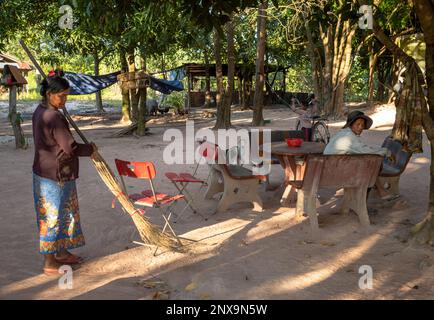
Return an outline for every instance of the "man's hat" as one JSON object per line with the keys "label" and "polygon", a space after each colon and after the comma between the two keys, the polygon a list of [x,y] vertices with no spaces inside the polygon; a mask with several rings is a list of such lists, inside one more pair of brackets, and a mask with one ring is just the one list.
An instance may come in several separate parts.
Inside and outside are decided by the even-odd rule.
{"label": "man's hat", "polygon": [[353,122],[354,122],[358,119],[361,118],[365,120],[365,129],[369,129],[372,125],[373,124],[373,120],[362,112],[357,110],[350,112],[347,117],[347,121],[344,127],[342,128],[346,128],[351,126]]}

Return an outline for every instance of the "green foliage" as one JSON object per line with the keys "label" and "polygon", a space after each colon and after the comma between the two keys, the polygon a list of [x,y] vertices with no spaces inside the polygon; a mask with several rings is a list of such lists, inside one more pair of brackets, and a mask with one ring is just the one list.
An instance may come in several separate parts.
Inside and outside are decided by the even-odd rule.
{"label": "green foliage", "polygon": [[312,79],[310,75],[310,63],[307,57],[304,57],[299,60],[297,64],[292,65],[287,72],[287,85],[286,90],[290,92],[312,92]]}
{"label": "green foliage", "polygon": [[362,57],[356,57],[350,75],[348,79],[348,84],[346,88],[345,96],[347,101],[358,102],[365,101],[368,95],[368,90],[369,74],[369,70],[366,65],[362,64]]}
{"label": "green foliage", "polygon": [[183,93],[181,92],[173,92],[172,94],[168,95],[164,103],[164,105],[166,105],[174,109],[174,112],[177,114],[181,113],[181,112],[184,108],[185,98]]}
{"label": "green foliage", "polygon": [[413,8],[407,2],[398,0],[389,0],[385,1],[381,1],[376,9],[374,13],[376,21],[378,21],[378,24],[384,29],[386,33],[391,34],[395,34],[407,29],[411,27],[415,28],[420,29],[415,19],[415,16]]}
{"label": "green foliage", "polygon": [[182,0],[177,2],[181,3],[180,7],[184,16],[188,19],[190,19],[197,25],[209,32],[214,28],[217,28],[221,33],[222,31],[221,26],[228,22],[233,13],[237,13],[249,7],[257,7],[260,1],[256,0],[231,0],[225,1],[203,0]]}
{"label": "green foliage", "polygon": [[[150,0],[58,0],[39,1],[35,0],[11,0],[0,2],[0,50],[28,61],[17,40],[23,38],[47,71],[52,68],[61,67],[65,70],[93,74],[94,55],[103,59],[100,66],[102,74],[120,69],[119,60],[119,50],[134,46],[137,54],[142,51],[146,52],[147,68],[150,73],[173,68],[188,62],[204,63],[205,56],[213,63],[213,43],[210,34],[213,28],[221,29],[231,16],[235,26],[236,62],[254,66],[256,57],[256,29],[258,0],[232,0],[226,1],[204,0],[172,0],[155,2]],[[321,51],[318,26],[335,25],[337,15],[341,14],[355,23],[357,19],[358,2],[337,0],[307,0],[303,1],[281,0],[278,8],[275,0],[268,10],[266,60],[268,64],[275,64],[288,67],[287,91],[312,91],[311,67],[307,56],[304,23],[308,23],[312,30],[317,52]],[[398,0],[382,0],[374,10],[376,21],[391,35],[411,28],[419,29],[411,4]],[[356,58],[348,81],[347,100],[360,100],[367,94],[367,74],[369,53],[366,46],[367,41]],[[59,8],[64,3],[73,7],[74,26],[72,30],[59,28],[58,23],[60,17]],[[29,93],[20,95],[20,99],[39,99],[33,73],[30,73]],[[114,87],[103,91],[104,99],[120,99],[119,89]],[[184,100],[182,92],[167,96],[177,106],[183,108]],[[369,33],[358,29],[352,47],[358,47]],[[371,40],[374,46],[374,52],[382,49],[377,41]],[[225,43],[222,52],[223,63],[227,61]],[[94,99],[92,94],[75,99]]]}

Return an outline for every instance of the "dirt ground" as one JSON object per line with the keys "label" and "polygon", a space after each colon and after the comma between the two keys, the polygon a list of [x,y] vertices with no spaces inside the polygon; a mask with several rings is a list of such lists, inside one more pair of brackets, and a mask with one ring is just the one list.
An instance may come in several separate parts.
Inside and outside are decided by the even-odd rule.
{"label": "dirt ground", "polygon": [[[13,141],[4,140],[0,145],[1,172],[0,179],[0,299],[434,299],[434,248],[425,246],[416,246],[409,241],[409,229],[424,217],[428,198],[430,153],[428,141],[424,135],[424,153],[413,156],[401,180],[401,199],[390,203],[384,203],[372,198],[367,205],[378,209],[378,215],[371,217],[372,227],[362,229],[354,212],[345,216],[338,214],[342,191],[322,190],[322,198],[327,200],[319,209],[320,234],[318,238],[311,238],[308,218],[295,216],[295,207],[281,207],[275,192],[266,192],[264,186],[260,186],[265,210],[261,213],[252,212],[248,204],[236,204],[226,213],[211,215],[219,199],[203,200],[204,189],[195,186],[191,188],[196,197],[199,208],[208,219],[186,212],[173,227],[184,237],[199,241],[190,245],[187,253],[166,252],[154,257],[152,249],[131,243],[139,240],[132,219],[122,212],[119,205],[112,209],[111,205],[113,197],[99,177],[89,159],[81,159],[78,186],[82,225],[87,244],[73,252],[86,258],[86,262],[73,273],[73,289],[63,290],[58,287],[58,279],[41,274],[42,258],[38,252],[38,240],[32,190],[33,145],[26,150],[15,150]],[[163,173],[169,171],[193,171],[194,165],[166,165],[161,159],[167,142],[162,141],[164,129],[175,127],[185,131],[182,123],[172,124],[149,123],[151,135],[139,137],[108,138],[121,127],[110,116],[103,121],[97,117],[77,117],[78,123],[88,138],[96,143],[102,155],[113,168],[115,158],[155,162],[157,169],[157,188],[162,191],[176,192]],[[363,139],[373,145],[379,145],[390,132],[394,117],[393,106],[383,106],[370,114],[374,119],[373,129],[363,133]],[[275,106],[265,110],[265,118],[271,120],[270,126],[294,128],[296,117],[288,108]],[[359,289],[359,268],[365,264],[373,268],[373,289]],[[251,121],[252,111],[234,111],[233,124],[246,125]],[[277,185],[283,180],[283,171],[280,166],[272,166],[271,182]],[[145,211],[153,223],[162,225],[161,216],[152,208]],[[5,119],[0,122],[0,136],[11,135],[11,130]],[[343,121],[330,121],[330,129],[333,134],[343,125]],[[196,129],[213,125],[209,118],[196,124]],[[27,118],[23,126],[27,135],[31,135],[31,124]],[[199,167],[199,176],[206,178],[208,166]],[[140,186],[134,182],[127,186]]]}

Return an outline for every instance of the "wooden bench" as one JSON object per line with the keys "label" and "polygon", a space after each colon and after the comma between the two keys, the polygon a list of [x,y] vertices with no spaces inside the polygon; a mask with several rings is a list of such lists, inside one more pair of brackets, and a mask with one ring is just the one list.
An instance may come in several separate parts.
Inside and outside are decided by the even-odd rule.
{"label": "wooden bench", "polygon": [[216,212],[224,212],[232,205],[236,203],[249,202],[253,204],[253,211],[262,212],[263,208],[263,202],[258,192],[259,190],[259,183],[266,180],[266,176],[262,175],[254,175],[250,169],[237,165],[217,164],[217,169],[223,174],[224,188],[223,195],[218,205]]}
{"label": "wooden bench", "polygon": [[254,175],[252,171],[242,166],[223,163],[223,164],[218,163],[218,159],[225,159],[219,162],[226,162],[227,157],[226,152],[223,151],[214,144],[205,141],[204,146],[208,146],[209,150],[215,150],[206,158],[210,162],[215,161],[215,164],[210,164],[211,175],[209,181],[208,189],[204,197],[209,199],[219,192],[223,192],[222,198],[221,198],[217,208],[216,213],[223,212],[227,210],[232,204],[243,202],[248,202],[252,203],[254,207],[253,210],[261,212],[263,207],[262,200],[258,192],[259,181],[266,181],[266,177],[262,175]]}
{"label": "wooden bench", "polygon": [[399,182],[401,174],[404,172],[407,165],[412,155],[412,154],[403,150],[402,144],[398,141],[394,140],[390,137],[387,137],[383,143],[382,147],[384,147],[391,151],[391,155],[384,158],[383,165],[378,178],[379,182],[384,186],[387,185],[386,189],[392,194],[399,194]]}
{"label": "wooden bench", "polygon": [[207,183],[208,187],[205,193],[205,199],[212,199],[214,195],[220,193],[224,191],[223,176],[216,164],[215,164],[218,158],[218,154],[219,150],[215,144],[204,141],[197,141],[200,145],[199,153],[206,161],[208,165],[210,171],[209,175],[207,179]]}
{"label": "wooden bench", "polygon": [[367,189],[374,185],[380,170],[383,161],[383,157],[379,155],[363,154],[354,154],[350,155],[308,155],[306,162],[306,167],[303,181],[291,181],[290,184],[297,188],[297,215],[301,211],[308,213],[313,233],[319,230],[316,208],[316,201],[319,188],[324,187],[329,187],[344,188],[344,195],[341,213],[348,213],[349,209],[353,209],[357,214],[362,225],[366,226],[370,224],[366,203],[367,193]]}

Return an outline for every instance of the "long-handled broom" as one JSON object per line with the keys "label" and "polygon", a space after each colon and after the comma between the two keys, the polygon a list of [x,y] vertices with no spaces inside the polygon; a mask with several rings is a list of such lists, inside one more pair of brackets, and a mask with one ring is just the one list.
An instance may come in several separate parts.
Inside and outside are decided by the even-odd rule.
{"label": "long-handled broom", "polygon": [[[171,236],[162,232],[151,224],[147,218],[142,215],[142,210],[136,209],[133,204],[125,193],[112,171],[104,159],[99,153],[98,151],[95,151],[92,157],[94,165],[101,178],[123,207],[124,211],[130,215],[143,241],[150,244],[174,250],[175,249],[179,249],[179,243]],[[65,107],[62,107],[65,116],[71,125],[82,139],[84,143],[89,143],[84,135],[77,126],[69,114]],[[46,78],[46,76],[42,69],[24,42],[20,40],[21,45],[35,66],[43,77]]]}

